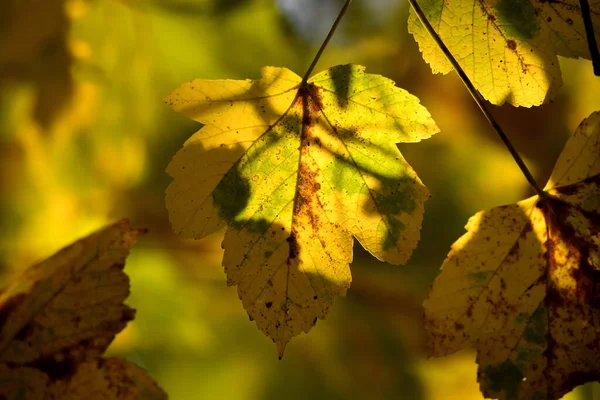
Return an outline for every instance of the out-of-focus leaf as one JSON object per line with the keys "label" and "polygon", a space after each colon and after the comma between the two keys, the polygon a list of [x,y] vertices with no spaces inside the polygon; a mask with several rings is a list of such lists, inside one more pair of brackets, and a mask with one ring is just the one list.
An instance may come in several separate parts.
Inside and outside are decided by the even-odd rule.
{"label": "out-of-focus leaf", "polygon": [[428,298],[424,303],[431,355],[442,356],[473,345],[478,351],[479,379],[483,395],[504,399],[559,398],[576,386],[599,378],[600,318],[600,112],[595,112],[582,123],[567,143],[557,162],[545,190],[545,199],[535,196],[517,203],[478,213],[469,220],[466,234],[454,243]]}
{"label": "out-of-focus leaf", "polygon": [[80,363],[74,375],[68,380],[59,380],[55,388],[56,398],[68,400],[78,400],[82,399],[105,400],[121,399],[126,400],[164,400],[168,398],[159,386],[149,377],[143,369],[125,360],[116,358],[98,358]]}
{"label": "out-of-focus leaf", "polygon": [[[0,218],[8,223],[0,241],[0,252],[7,255],[5,260],[10,269],[32,263],[49,249],[72,240],[93,228],[106,223],[110,213],[125,214],[120,196],[122,192],[140,183],[146,171],[146,152],[151,123],[156,122],[157,92],[149,93],[152,47],[146,21],[116,0],[67,0],[59,8],[68,17],[70,29],[65,39],[72,59],[73,87],[69,100],[61,110],[54,113],[50,122],[44,126],[36,117],[36,105],[40,95],[37,85],[11,83],[8,91],[2,91],[7,117],[2,116],[0,126],[3,138],[1,152],[7,155],[0,160]],[[58,98],[51,103],[60,103]]]}
{"label": "out-of-focus leaf", "polygon": [[49,0],[41,2],[32,0],[0,2],[0,81],[0,101],[11,101],[2,96],[3,89],[14,81],[33,84],[36,91],[36,99],[34,117],[43,126],[48,126],[69,100],[73,90],[73,83],[70,71],[73,59],[68,47],[68,33],[70,22],[65,12],[65,0]]}
{"label": "out-of-focus leaf", "polygon": [[167,191],[167,205],[174,230],[184,237],[202,238],[226,225],[224,264],[230,285],[236,284],[245,308],[261,330],[275,341],[281,355],[288,340],[304,331],[308,332],[319,318],[324,319],[336,295],[343,295],[350,284],[349,262],[352,258],[352,235],[377,258],[397,264],[406,263],[418,241],[424,201],[429,196],[427,190],[396,148],[396,142],[417,142],[434,134],[438,130],[429,114],[416,98],[383,77],[364,73],[364,67],[345,65],[335,67],[314,76],[305,83],[289,69],[268,67],[262,70],[263,79],[256,81],[195,81],[187,83],[165,99],[176,110],[205,125],[176,155],[167,170],[175,179]]}
{"label": "out-of-focus leaf", "polygon": [[[507,101],[514,105],[528,107],[542,104],[553,99],[562,82],[557,56],[590,58],[579,0],[553,1],[509,0],[421,0],[419,3],[434,28],[476,87],[486,99],[495,104],[501,104]],[[409,19],[409,30],[417,41],[425,59],[430,65],[434,73],[449,73],[453,68],[413,12]],[[590,8],[597,39],[600,39],[600,0],[590,0]]]}
{"label": "out-of-focus leaf", "polygon": [[159,399],[166,398],[161,389],[140,369],[122,360],[104,359],[100,357],[116,335],[134,316],[134,311],[122,303],[129,294],[129,280],[122,270],[129,250],[143,230],[133,229],[127,221],[121,221],[74,243],[42,262],[26,270],[23,275],[9,284],[0,295],[0,368],[3,378],[0,383],[0,394],[7,399],[32,398],[45,398],[50,393],[57,398],[66,399],[92,398],[97,399]]}
{"label": "out-of-focus leaf", "polygon": [[425,386],[426,398],[433,400],[439,399],[448,400],[481,400],[482,397],[476,379],[477,366],[474,362],[475,358],[475,353],[463,351],[447,357],[423,360],[417,361],[417,367],[423,379],[423,385]]}

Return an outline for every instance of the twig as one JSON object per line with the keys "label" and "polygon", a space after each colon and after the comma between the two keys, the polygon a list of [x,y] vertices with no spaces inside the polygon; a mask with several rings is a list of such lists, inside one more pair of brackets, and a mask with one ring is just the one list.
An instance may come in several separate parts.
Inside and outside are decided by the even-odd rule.
{"label": "twig", "polygon": [[586,33],[589,48],[592,61],[593,69],[595,75],[600,77],[600,54],[596,40],[593,26],[591,16],[588,0],[579,0]]}
{"label": "twig", "polygon": [[416,0],[408,0],[420,20],[453,67],[488,121],[494,129],[516,162],[529,183],[538,195],[542,198],[546,196],[544,191],[539,187],[528,168],[498,123],[494,118],[488,109],[485,101],[469,79],[466,74],[430,23]]}
{"label": "twig", "polygon": [[301,87],[305,85],[322,54],[336,30],[339,24],[352,0],[346,0],[346,1],[339,13],[330,30],[324,41],[318,51],[309,67],[304,76],[301,83]]}

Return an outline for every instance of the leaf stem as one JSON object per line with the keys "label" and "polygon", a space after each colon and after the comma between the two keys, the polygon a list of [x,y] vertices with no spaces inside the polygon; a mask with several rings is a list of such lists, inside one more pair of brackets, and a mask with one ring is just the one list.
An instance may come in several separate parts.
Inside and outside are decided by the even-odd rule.
{"label": "leaf stem", "polygon": [[303,77],[301,82],[301,86],[304,86],[312,73],[323,52],[336,30],[339,24],[352,0],[346,0],[331,28],[329,32],[315,56],[313,60],[308,69]]}
{"label": "leaf stem", "polygon": [[524,162],[504,132],[487,107],[486,102],[474,86],[466,74],[430,23],[416,0],[408,0],[423,25],[450,62],[464,84],[482,112],[490,124],[494,129],[518,165],[526,179],[541,199],[546,197],[545,193],[538,185]]}
{"label": "leaf stem", "polygon": [[596,40],[593,26],[592,22],[590,9],[589,5],[588,0],[579,0],[587,38],[589,48],[592,61],[593,69],[595,75],[600,77],[600,54]]}

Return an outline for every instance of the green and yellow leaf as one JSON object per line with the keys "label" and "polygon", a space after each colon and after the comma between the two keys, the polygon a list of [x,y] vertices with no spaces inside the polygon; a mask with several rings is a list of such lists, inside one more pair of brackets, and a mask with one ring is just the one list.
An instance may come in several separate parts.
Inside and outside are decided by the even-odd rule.
{"label": "green and yellow leaf", "polygon": [[[431,24],[479,91],[486,99],[495,104],[501,104],[507,101],[513,105],[529,107],[542,104],[553,99],[562,84],[561,74],[557,56],[590,58],[579,0],[552,1],[530,0],[423,0],[419,2]],[[417,41],[425,59],[430,65],[434,73],[448,73],[453,69],[413,12],[409,19],[409,30]],[[597,39],[600,40],[600,0],[589,0],[591,16]]]}
{"label": "green and yellow leaf", "polygon": [[144,231],[132,228],[128,221],[123,220],[74,243],[29,269],[0,293],[0,399],[45,399],[50,398],[71,399],[165,399],[166,395],[143,370],[123,360],[101,358],[103,353],[114,338],[134,316],[135,311],[122,303],[129,294],[129,279],[122,269],[129,250]]}
{"label": "green and yellow leaf", "polygon": [[167,170],[174,179],[167,190],[166,203],[174,230],[184,237],[202,238],[226,226],[223,263],[230,285],[236,285],[245,309],[261,330],[277,344],[280,355],[291,338],[312,328],[318,318],[324,319],[336,295],[343,295],[350,284],[353,236],[377,258],[396,264],[405,263],[418,242],[424,202],[430,194],[397,149],[397,142],[419,142],[438,131],[429,114],[417,99],[384,77],[364,73],[364,67],[344,64],[319,73],[306,82],[288,69],[268,67],[262,69],[262,79],[253,81],[197,80],[184,84],[165,99],[173,109],[203,124],[203,128],[191,137],[174,157]]}
{"label": "green and yellow leaf", "polygon": [[567,143],[558,160],[545,190],[545,199],[535,196],[517,203],[480,212],[468,221],[466,234],[455,242],[425,302],[425,321],[432,356],[443,356],[467,347],[474,347],[478,350],[479,380],[484,396],[505,399],[557,399],[580,384],[600,378],[600,226],[600,112],[595,112],[581,124]]}

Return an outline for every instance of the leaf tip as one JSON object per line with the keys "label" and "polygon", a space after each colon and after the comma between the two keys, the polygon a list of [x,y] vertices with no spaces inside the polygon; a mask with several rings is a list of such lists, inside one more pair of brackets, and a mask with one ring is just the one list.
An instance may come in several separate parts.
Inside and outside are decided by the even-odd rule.
{"label": "leaf tip", "polygon": [[117,222],[112,225],[117,229],[120,230],[123,236],[123,242],[124,246],[128,249],[132,248],[136,242],[138,238],[144,235],[148,232],[148,228],[134,228],[128,218],[124,218]]}
{"label": "leaf tip", "polygon": [[276,343],[278,350],[278,360],[282,360],[287,342],[279,341],[276,342]]}

